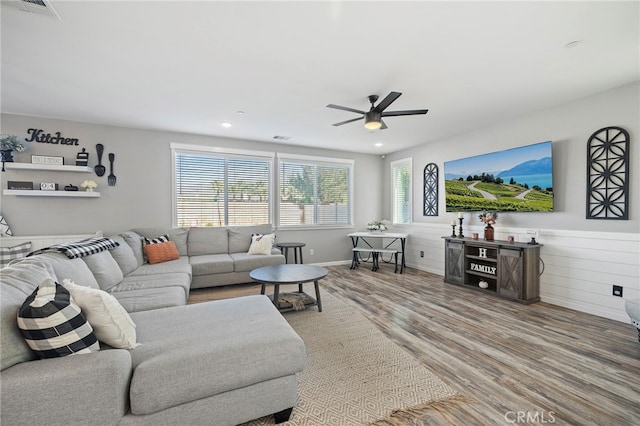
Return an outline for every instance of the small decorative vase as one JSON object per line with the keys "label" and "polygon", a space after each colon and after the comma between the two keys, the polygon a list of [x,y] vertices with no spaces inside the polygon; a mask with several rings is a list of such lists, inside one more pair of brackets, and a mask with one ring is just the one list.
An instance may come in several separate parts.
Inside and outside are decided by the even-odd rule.
{"label": "small decorative vase", "polygon": [[485,228],[484,229],[484,240],[487,241],[493,241],[494,239],[494,229],[491,224],[487,224]]}
{"label": "small decorative vase", "polygon": [[93,188],[89,187],[86,187],[85,190],[87,192],[93,192]]}

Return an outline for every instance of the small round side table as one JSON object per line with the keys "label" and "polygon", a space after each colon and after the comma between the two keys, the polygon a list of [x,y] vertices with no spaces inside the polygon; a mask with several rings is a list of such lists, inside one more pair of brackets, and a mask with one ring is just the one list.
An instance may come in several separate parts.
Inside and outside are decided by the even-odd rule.
{"label": "small round side table", "polygon": [[[285,258],[285,262],[288,263],[288,251],[290,248],[293,249],[294,259],[294,264],[299,264],[297,263],[304,264],[303,260],[302,249],[306,244],[297,242],[278,242],[274,244],[274,245],[281,250]],[[298,260],[298,255],[299,257],[299,263]]]}

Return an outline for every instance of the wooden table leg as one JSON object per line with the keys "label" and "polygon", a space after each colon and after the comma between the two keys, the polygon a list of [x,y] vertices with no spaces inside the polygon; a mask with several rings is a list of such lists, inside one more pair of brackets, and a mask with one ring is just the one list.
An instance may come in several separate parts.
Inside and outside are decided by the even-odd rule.
{"label": "wooden table leg", "polygon": [[263,282],[261,285],[261,290],[260,294],[263,295],[265,294],[266,286],[265,282],[264,284]]}
{"label": "wooden table leg", "polygon": [[317,280],[313,282],[315,287],[316,299],[319,313],[320,312],[322,312],[322,306],[320,294],[319,285],[318,281]]}

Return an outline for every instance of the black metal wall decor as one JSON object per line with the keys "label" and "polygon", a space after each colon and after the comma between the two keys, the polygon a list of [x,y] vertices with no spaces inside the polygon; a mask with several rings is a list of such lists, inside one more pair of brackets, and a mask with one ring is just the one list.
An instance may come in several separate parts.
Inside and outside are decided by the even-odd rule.
{"label": "black metal wall decor", "polygon": [[424,169],[424,181],[423,216],[438,216],[438,182],[439,178],[438,167],[435,163],[428,163]]}
{"label": "black metal wall decor", "polygon": [[587,182],[586,219],[628,220],[629,192],[629,135],[627,131],[619,127],[605,127],[593,133],[587,143]]}

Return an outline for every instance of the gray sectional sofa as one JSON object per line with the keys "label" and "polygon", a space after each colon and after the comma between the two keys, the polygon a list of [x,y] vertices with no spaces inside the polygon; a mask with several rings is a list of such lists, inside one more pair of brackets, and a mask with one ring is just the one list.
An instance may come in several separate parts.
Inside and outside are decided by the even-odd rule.
{"label": "gray sectional sofa", "polygon": [[[71,260],[61,253],[46,252],[20,260],[1,270],[1,419],[2,424],[59,425],[234,425],[274,413],[278,422],[286,420],[296,402],[296,375],[304,368],[306,357],[304,344],[267,297],[258,295],[186,305],[190,288],[248,282],[248,272],[255,267],[284,262],[284,257],[275,251],[270,255],[247,255],[252,233],[271,233],[270,225],[259,227],[232,227],[219,229],[136,229],[109,237],[119,243],[118,248]],[[131,349],[116,349],[102,343],[98,352],[37,360],[18,329],[16,315],[25,300],[47,277],[59,282],[67,278],[77,284],[103,290],[114,296],[126,310],[135,324],[138,346]],[[141,236],[153,238],[167,233],[181,254],[179,259],[151,265],[143,261]]]}

